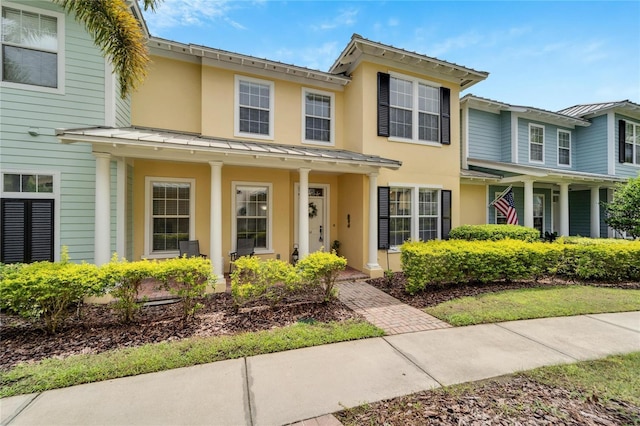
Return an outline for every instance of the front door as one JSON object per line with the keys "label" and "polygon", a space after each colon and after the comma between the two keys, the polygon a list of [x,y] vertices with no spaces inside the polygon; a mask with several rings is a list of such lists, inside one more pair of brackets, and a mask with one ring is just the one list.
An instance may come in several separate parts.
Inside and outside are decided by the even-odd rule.
{"label": "front door", "polygon": [[[324,217],[325,217],[324,210],[324,196],[313,196],[309,195],[309,252],[311,253],[325,249],[330,249],[330,243],[326,239],[326,233]],[[322,188],[312,188],[315,190],[322,190]],[[310,189],[310,195],[311,193],[311,187]]]}

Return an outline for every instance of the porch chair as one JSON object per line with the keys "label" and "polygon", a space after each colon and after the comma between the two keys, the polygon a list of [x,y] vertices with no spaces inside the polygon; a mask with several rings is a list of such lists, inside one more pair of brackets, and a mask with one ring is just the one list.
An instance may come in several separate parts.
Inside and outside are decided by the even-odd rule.
{"label": "porch chair", "polygon": [[179,245],[180,257],[182,257],[185,255],[188,257],[202,257],[206,258],[207,256],[201,253],[199,247],[199,240],[190,240],[188,241],[179,241]]}
{"label": "porch chair", "polygon": [[253,238],[238,238],[236,246],[236,251],[230,253],[230,257],[229,274],[231,274],[233,265],[235,261],[241,257],[246,256],[253,256],[255,243]]}

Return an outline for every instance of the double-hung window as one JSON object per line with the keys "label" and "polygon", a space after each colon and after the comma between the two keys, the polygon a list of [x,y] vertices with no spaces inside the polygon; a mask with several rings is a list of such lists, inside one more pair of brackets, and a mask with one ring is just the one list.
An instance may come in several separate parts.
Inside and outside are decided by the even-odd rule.
{"label": "double-hung window", "polygon": [[626,120],[620,120],[620,144],[619,148],[621,151],[621,162],[630,163],[640,165],[640,125]]}
{"label": "double-hung window", "polygon": [[269,81],[262,80],[241,76],[236,76],[235,80],[236,90],[236,108],[235,131],[236,136],[248,136],[254,138],[269,139],[273,139],[274,87],[274,83]]}
{"label": "double-hung window", "polygon": [[450,229],[451,209],[451,191],[431,188],[416,185],[412,186],[378,187],[378,226],[379,248],[397,248],[408,240],[420,240],[424,241],[447,237]]}
{"label": "double-hung window", "polygon": [[334,122],[335,118],[334,97],[333,93],[323,92],[307,89],[302,89],[302,96],[303,124],[303,133],[302,137],[304,143],[324,145],[334,145]]}
{"label": "double-hung window", "polygon": [[192,179],[154,178],[146,177],[146,184],[147,196],[146,200],[147,220],[147,237],[145,243],[145,255],[153,257],[172,256],[179,252],[179,242],[193,239],[195,226],[195,204],[194,193],[195,181]]}
{"label": "double-hung window", "polygon": [[21,6],[2,6],[1,48],[2,56],[2,85],[10,85],[14,84],[25,85],[42,90],[53,90],[57,91],[62,89],[63,75],[64,18],[63,14],[52,12],[40,13],[40,10]]}
{"label": "double-hung window", "polygon": [[233,239],[232,245],[239,239],[249,238],[254,240],[254,246],[257,252],[266,252],[271,249],[271,184],[255,183],[233,182],[233,189],[234,194],[233,203],[234,220]]}
{"label": "double-hung window", "polygon": [[388,136],[391,140],[416,142],[426,144],[450,144],[450,90],[433,83],[404,75],[379,73],[378,78],[378,136]]}
{"label": "double-hung window", "polygon": [[571,133],[567,131],[562,130],[558,130],[558,165],[565,166],[571,166]]}
{"label": "double-hung window", "polygon": [[544,162],[544,127],[539,125],[529,124],[529,159],[531,162],[542,163]]}

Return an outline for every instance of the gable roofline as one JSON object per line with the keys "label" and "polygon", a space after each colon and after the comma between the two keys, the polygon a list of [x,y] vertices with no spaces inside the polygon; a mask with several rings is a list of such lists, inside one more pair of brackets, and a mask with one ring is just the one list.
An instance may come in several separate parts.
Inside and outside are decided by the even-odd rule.
{"label": "gable roofline", "polygon": [[527,106],[513,105],[487,98],[476,96],[472,94],[468,94],[460,99],[460,105],[468,104],[469,106],[478,108],[487,111],[497,113],[501,111],[515,112],[520,114],[524,117],[561,125],[566,126],[578,126],[587,127],[591,124],[588,120],[578,117],[576,117],[565,114]]}
{"label": "gable roofline", "polygon": [[251,74],[274,75],[285,75],[284,79],[295,79],[302,80],[310,84],[317,83],[339,87],[344,87],[352,80],[347,77],[328,73],[313,69],[251,56],[195,44],[187,44],[152,36],[149,40],[149,48],[159,54],[172,54],[185,55],[200,62],[204,65],[215,66]]}
{"label": "gable roofline", "polygon": [[624,100],[620,101],[604,102],[599,103],[585,104],[580,104],[569,107],[559,111],[560,113],[572,116],[585,118],[600,115],[608,112],[614,110],[634,113],[640,115],[640,104],[635,103],[628,100]]}
{"label": "gable roofline", "polygon": [[424,73],[457,83],[463,90],[487,78],[490,73],[483,71],[479,71],[432,57],[366,39],[358,34],[353,34],[350,41],[328,71],[333,74],[349,75],[366,56],[398,63],[406,67],[410,67]]}
{"label": "gable roofline", "polygon": [[135,19],[139,22],[142,29],[145,37],[147,40],[151,37],[145,20],[142,11],[139,6],[137,1],[133,0],[126,0],[126,3]]}

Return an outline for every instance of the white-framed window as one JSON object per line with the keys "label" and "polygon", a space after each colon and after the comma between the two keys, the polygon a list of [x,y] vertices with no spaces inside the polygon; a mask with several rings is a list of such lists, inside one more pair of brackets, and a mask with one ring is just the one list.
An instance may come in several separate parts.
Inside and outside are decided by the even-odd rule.
{"label": "white-framed window", "polygon": [[304,88],[302,90],[302,133],[302,139],[304,143],[331,146],[335,144],[334,136],[335,118],[335,95],[330,92],[320,91]]}
{"label": "white-framed window", "polygon": [[18,193],[23,194],[27,193],[32,194],[52,194],[54,191],[54,178],[53,174],[30,173],[18,173],[4,172],[2,180],[2,192],[7,193]]}
{"label": "white-framed window", "polygon": [[440,238],[441,208],[441,189],[417,186],[391,186],[389,193],[389,230],[390,237],[389,244],[391,248],[396,248],[409,239],[425,241]]}
{"label": "white-framed window", "polygon": [[232,182],[232,191],[233,195],[232,200],[232,247],[235,247],[237,240],[241,238],[250,238],[254,239],[255,249],[255,253],[268,253],[272,251],[272,184],[268,183],[246,182]]}
{"label": "white-framed window", "polygon": [[145,230],[145,256],[150,258],[159,257],[173,257],[179,255],[179,241],[186,241],[194,239],[195,231],[195,179],[152,177],[146,177],[145,218],[146,223]]}
{"label": "white-framed window", "polygon": [[64,14],[50,11],[46,11],[26,6],[7,3],[2,6],[1,42],[2,68],[2,85],[8,87],[15,87],[55,93],[62,93],[64,89]]}
{"label": "white-framed window", "polygon": [[540,163],[544,163],[544,127],[539,125],[529,124],[529,158],[530,162]]}
{"label": "white-framed window", "polygon": [[638,124],[625,120],[625,163],[630,163],[640,165],[640,124]]}
{"label": "white-framed window", "polygon": [[558,165],[565,166],[571,166],[571,132],[563,130],[558,130],[557,136],[558,142]]}
{"label": "white-framed window", "polygon": [[440,90],[438,86],[412,77],[395,74],[391,74],[390,81],[390,90],[389,135],[391,139],[415,141],[415,142],[440,144]]}
{"label": "white-framed window", "polygon": [[533,193],[533,227],[538,230],[541,234],[544,233],[544,217],[545,207],[544,198],[544,194],[539,194]]}
{"label": "white-framed window", "polygon": [[235,110],[236,114],[235,121],[235,135],[261,139],[273,139],[274,131],[274,83],[270,81],[235,75],[235,102],[236,106]]}

